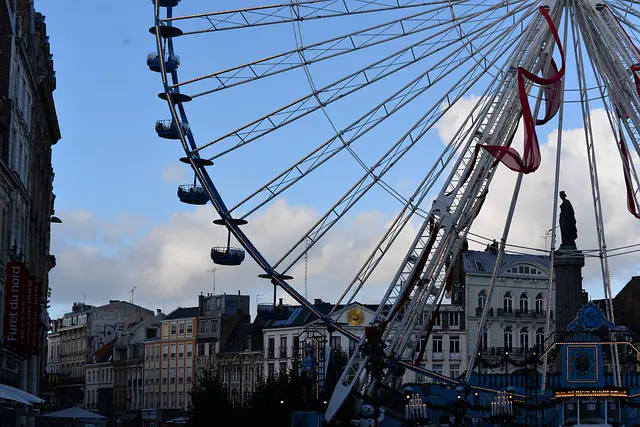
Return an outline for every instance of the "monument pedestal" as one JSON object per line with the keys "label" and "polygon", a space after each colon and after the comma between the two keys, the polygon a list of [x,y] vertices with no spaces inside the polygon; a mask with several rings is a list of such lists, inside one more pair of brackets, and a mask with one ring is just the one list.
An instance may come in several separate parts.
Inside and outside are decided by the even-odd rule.
{"label": "monument pedestal", "polygon": [[582,305],[582,275],[581,270],[585,263],[585,258],[583,253],[575,248],[569,248],[561,246],[555,253],[554,260],[554,273],[556,287],[555,318],[555,331],[566,331],[570,322],[574,320],[578,312]]}

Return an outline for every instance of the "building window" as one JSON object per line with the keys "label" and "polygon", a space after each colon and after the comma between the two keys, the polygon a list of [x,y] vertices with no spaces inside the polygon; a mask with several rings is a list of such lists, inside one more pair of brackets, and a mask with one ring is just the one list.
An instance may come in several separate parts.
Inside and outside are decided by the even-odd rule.
{"label": "building window", "polygon": [[355,341],[350,339],[349,342],[349,356],[353,355],[356,349],[356,343]]}
{"label": "building window", "polygon": [[456,365],[451,365],[450,370],[450,375],[452,378],[456,378],[460,376],[460,365],[458,364],[454,364]]}
{"label": "building window", "polygon": [[535,309],[537,314],[542,314],[542,313],[544,310],[544,300],[542,295],[541,293],[536,296],[535,305]]}
{"label": "building window", "polygon": [[171,335],[174,336],[176,335],[176,327],[177,327],[176,323],[172,323],[171,326]]}
{"label": "building window", "polygon": [[442,375],[443,371],[443,365],[441,364],[433,364],[432,366],[432,370],[434,373]]}
{"label": "building window", "polygon": [[433,337],[432,348],[432,352],[435,353],[442,353],[443,349],[443,340],[442,336],[435,336]]}
{"label": "building window", "polygon": [[199,345],[198,343],[198,355],[200,356],[205,355],[205,345],[204,343],[200,343]]}
{"label": "building window", "polygon": [[485,272],[486,270],[486,269],[482,261],[476,260],[475,263],[475,265],[478,271]]}
{"label": "building window", "polygon": [[449,340],[450,347],[448,352],[457,354],[460,353],[460,338],[457,336],[450,336]]}
{"label": "building window", "polygon": [[538,328],[536,332],[536,346],[541,352],[544,342],[544,332],[542,328]]}
{"label": "building window", "polygon": [[513,311],[512,303],[513,303],[511,294],[512,293],[508,292],[504,294],[503,303],[503,311],[506,313],[512,313]]}
{"label": "building window", "polygon": [[528,331],[526,328],[522,328],[520,332],[520,346],[524,351],[528,350],[529,344],[529,340]]}
{"label": "building window", "polygon": [[483,290],[479,292],[478,297],[478,308],[480,309],[484,309],[486,303],[487,295],[486,297],[486,292],[487,291]]}
{"label": "building window", "polygon": [[239,367],[238,365],[234,365],[232,369],[232,381],[235,382],[239,382],[240,378]]}
{"label": "building window", "polygon": [[449,324],[450,328],[452,326],[459,327],[459,313],[455,312],[449,312]]}
{"label": "building window", "polygon": [[520,310],[523,314],[527,314],[528,312],[528,296],[525,294],[527,293],[522,293],[519,299]]}
{"label": "building window", "polygon": [[187,334],[189,334],[189,335],[193,333],[193,326],[192,322],[187,322]]}
{"label": "building window", "polygon": [[506,328],[504,332],[503,337],[503,342],[505,351],[509,351],[512,350],[513,346],[513,337],[512,332],[510,328]]}
{"label": "building window", "polygon": [[275,373],[275,365],[274,363],[270,363],[269,362],[267,371],[268,377],[274,377]]}
{"label": "building window", "polygon": [[435,315],[434,322],[434,327],[441,327],[441,317],[442,313],[438,313]]}
{"label": "building window", "polygon": [[479,348],[484,351],[486,351],[488,348],[488,336],[487,331],[488,330],[484,329],[482,334],[480,338]]}
{"label": "building window", "polygon": [[334,351],[336,350],[340,350],[341,348],[341,336],[332,336],[331,339],[331,347]]}
{"label": "building window", "polygon": [[184,335],[185,330],[185,326],[184,322],[180,322],[178,326],[178,331],[179,335]]}
{"label": "building window", "polygon": [[280,357],[282,358],[286,358],[287,356],[287,336],[280,336]]}
{"label": "building window", "polygon": [[279,374],[282,375],[286,374],[287,370],[287,363],[285,362],[280,362],[279,367]]}
{"label": "building window", "polygon": [[273,337],[269,337],[268,340],[267,353],[267,357],[269,358],[273,358],[275,353],[275,338]]}

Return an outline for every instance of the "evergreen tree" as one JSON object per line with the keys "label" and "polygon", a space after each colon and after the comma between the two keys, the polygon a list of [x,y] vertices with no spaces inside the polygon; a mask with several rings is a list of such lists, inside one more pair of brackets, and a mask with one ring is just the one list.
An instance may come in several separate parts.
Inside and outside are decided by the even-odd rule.
{"label": "evergreen tree", "polygon": [[211,427],[213,419],[232,419],[236,414],[235,408],[229,400],[228,396],[228,392],[220,377],[211,370],[205,370],[197,382],[197,384],[191,391],[191,406],[187,414],[188,423],[189,427]]}

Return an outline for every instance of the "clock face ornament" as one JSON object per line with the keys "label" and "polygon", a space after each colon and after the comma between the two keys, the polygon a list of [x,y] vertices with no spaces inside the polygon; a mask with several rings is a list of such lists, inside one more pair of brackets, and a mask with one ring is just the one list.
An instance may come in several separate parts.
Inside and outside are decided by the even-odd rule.
{"label": "clock face ornament", "polygon": [[567,351],[567,382],[586,383],[593,383],[598,381],[597,360],[598,355],[596,346],[568,346]]}
{"label": "clock face ornament", "polygon": [[364,314],[362,310],[356,307],[354,307],[347,312],[347,320],[350,326],[360,326],[364,324]]}

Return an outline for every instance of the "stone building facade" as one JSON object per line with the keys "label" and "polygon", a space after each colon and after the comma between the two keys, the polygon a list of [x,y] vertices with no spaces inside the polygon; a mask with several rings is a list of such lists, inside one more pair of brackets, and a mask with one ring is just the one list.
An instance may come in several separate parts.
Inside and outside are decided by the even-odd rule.
{"label": "stone building facade", "polygon": [[44,359],[42,355],[46,353],[45,331],[48,326],[47,305],[46,300],[49,293],[48,273],[55,265],[55,258],[49,252],[51,219],[54,212],[53,175],[51,160],[52,148],[61,137],[53,98],[56,82],[44,16],[34,10],[34,2],[26,0],[5,0],[0,11],[0,289],[2,297],[0,307],[0,334],[4,335],[5,307],[7,292],[5,268],[9,260],[20,261],[34,278],[40,294],[40,322],[34,326],[39,345],[37,350],[28,354],[17,352],[6,344],[0,344],[0,382],[16,386],[34,394],[40,394],[39,381],[44,371]]}
{"label": "stone building facade", "polygon": [[[552,320],[555,309],[555,281],[552,290],[552,299],[550,305],[548,299],[550,259],[545,256],[504,254],[490,301],[487,300],[489,287],[497,254],[488,251],[466,251],[463,256],[466,276],[465,291],[465,305],[467,328],[467,355],[471,354],[484,306],[489,303],[487,321],[480,342],[479,348],[483,358],[492,361],[503,359],[506,352],[512,360],[522,361],[529,350],[543,343],[547,315],[549,309]],[[509,372],[517,368],[507,367]]]}
{"label": "stone building facade", "polygon": [[74,303],[71,312],[54,321],[52,330],[49,335],[50,342],[47,359],[47,371],[58,374],[60,383],[50,390],[51,404],[55,407],[73,404],[83,404],[85,400],[84,392],[85,380],[85,374],[84,365],[90,360],[90,356],[101,348],[115,340],[118,334],[146,317],[153,316],[153,311],[127,302],[113,300],[108,304],[97,307],[86,305],[82,303]]}
{"label": "stone building facade", "polygon": [[189,307],[187,308],[179,308],[168,314],[161,322],[160,336],[155,339],[146,340],[144,344],[144,369],[143,373],[144,383],[144,408],[154,408],[162,410],[171,410],[186,409],[190,403],[189,391],[195,382],[195,358],[194,351],[196,343],[196,338],[198,307]]}
{"label": "stone building facade", "polygon": [[156,316],[146,318],[120,334],[116,339],[112,364],[114,372],[114,413],[116,421],[123,426],[130,425],[144,408],[143,399],[144,341],[159,338],[160,323],[166,316],[158,310]]}
{"label": "stone building facade", "polygon": [[246,295],[241,295],[239,290],[238,294],[204,295],[199,295],[198,318],[198,327],[196,339],[196,377],[200,376],[205,369],[211,369],[215,356],[225,344],[237,324],[250,324],[250,297]]}
{"label": "stone building facade", "polygon": [[92,354],[87,362],[83,367],[84,371],[84,407],[90,410],[101,414],[108,417],[112,422],[113,418],[113,402],[114,380],[113,356],[115,340],[103,346]]}

